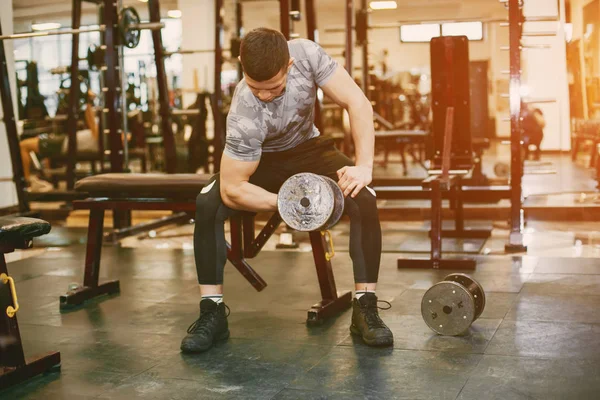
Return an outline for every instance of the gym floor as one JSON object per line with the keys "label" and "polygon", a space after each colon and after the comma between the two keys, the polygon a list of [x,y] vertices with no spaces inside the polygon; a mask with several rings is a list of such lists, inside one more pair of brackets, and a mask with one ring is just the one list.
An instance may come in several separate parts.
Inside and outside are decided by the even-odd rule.
{"label": "gym floor", "polygon": [[[530,223],[527,229],[528,256],[501,255],[507,232],[498,227],[482,248],[476,271],[468,273],[481,283],[487,295],[486,309],[464,337],[438,337],[425,325],[420,314],[420,301],[427,288],[443,279],[447,272],[424,270],[398,270],[395,265],[400,252],[383,253],[378,296],[392,303],[392,309],[380,313],[395,334],[394,349],[369,348],[349,335],[350,310],[319,327],[306,327],[306,309],[320,298],[312,256],[306,251],[263,251],[251,264],[269,284],[264,291],[258,294],[234,268],[227,266],[225,299],[230,309],[231,339],[203,354],[190,356],[179,353],[180,340],[197,316],[199,297],[192,251],[189,246],[176,249],[158,245],[135,248],[104,247],[100,280],[121,279],[121,295],[102,298],[74,311],[60,313],[57,298],[67,290],[68,284],[82,280],[85,229],[56,227],[51,234],[37,241],[36,249],[13,255],[8,265],[10,274],[15,278],[21,307],[18,316],[27,356],[59,349],[62,357],[62,372],[49,374],[0,394],[1,399],[135,399],[325,399],[479,399],[484,398],[597,399],[600,388],[600,312],[597,306],[600,293],[600,267],[596,236],[593,223]],[[351,259],[341,247],[333,261],[338,290],[352,289]],[[401,247],[405,241],[427,248],[427,234],[385,235],[395,227],[385,222],[384,241],[388,247]],[[335,236],[341,243],[348,225],[339,224]]]}

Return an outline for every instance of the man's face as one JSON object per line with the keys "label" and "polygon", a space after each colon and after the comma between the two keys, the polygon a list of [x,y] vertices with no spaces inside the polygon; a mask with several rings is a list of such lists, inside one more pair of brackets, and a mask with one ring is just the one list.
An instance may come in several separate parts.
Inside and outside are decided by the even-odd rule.
{"label": "man's face", "polygon": [[254,80],[245,74],[246,83],[254,95],[260,100],[264,102],[270,102],[284,93],[286,88],[287,78],[288,73],[294,60],[290,58],[290,62],[286,68],[281,71],[275,76],[267,81],[259,82]]}

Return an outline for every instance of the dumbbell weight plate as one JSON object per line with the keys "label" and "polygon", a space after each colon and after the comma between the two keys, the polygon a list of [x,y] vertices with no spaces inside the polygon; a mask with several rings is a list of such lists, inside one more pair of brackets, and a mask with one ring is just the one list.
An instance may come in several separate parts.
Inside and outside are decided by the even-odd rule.
{"label": "dumbbell weight plate", "polygon": [[485,307],[486,301],[485,297],[485,293],[482,287],[479,283],[469,276],[465,274],[461,273],[454,273],[445,277],[443,281],[453,281],[458,283],[462,285],[468,289],[472,294],[474,298],[475,312],[475,316],[474,320],[478,319],[482,313]]}
{"label": "dumbbell weight plate", "polygon": [[475,304],[473,296],[465,287],[458,283],[450,281],[443,281],[434,285],[427,291],[423,297],[421,307],[421,312],[424,320],[429,327],[435,332],[442,335],[452,336],[462,334],[468,330],[475,318]]}
{"label": "dumbbell weight plate", "polygon": [[334,195],[334,207],[333,212],[323,229],[327,230],[333,227],[340,219],[343,214],[344,210],[344,196],[342,190],[334,180],[330,178],[325,176],[321,176],[328,184],[331,188]]}
{"label": "dumbbell weight plate", "polygon": [[134,48],[138,45],[141,38],[141,30],[130,27],[140,24],[140,19],[139,15],[136,10],[132,7],[125,7],[121,12],[119,16],[119,20],[118,25],[121,37],[121,44],[129,48]]}
{"label": "dumbbell weight plate", "polygon": [[319,230],[328,222],[334,211],[335,199],[334,192],[328,182],[322,177],[318,175],[310,173],[301,173],[288,178],[283,184],[278,193],[278,210],[284,222],[293,229],[300,231],[312,231]]}

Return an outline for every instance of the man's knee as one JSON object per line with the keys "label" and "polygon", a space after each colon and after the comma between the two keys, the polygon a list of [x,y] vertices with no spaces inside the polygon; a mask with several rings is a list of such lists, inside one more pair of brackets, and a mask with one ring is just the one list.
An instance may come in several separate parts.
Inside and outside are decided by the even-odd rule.
{"label": "man's knee", "polygon": [[210,216],[214,216],[222,202],[221,200],[219,186],[218,177],[211,180],[201,191],[198,195],[196,199],[196,211],[197,217],[203,218],[207,218]]}
{"label": "man's knee", "polygon": [[354,198],[348,197],[346,199],[345,210],[349,217],[377,214],[376,192],[371,188],[365,186]]}

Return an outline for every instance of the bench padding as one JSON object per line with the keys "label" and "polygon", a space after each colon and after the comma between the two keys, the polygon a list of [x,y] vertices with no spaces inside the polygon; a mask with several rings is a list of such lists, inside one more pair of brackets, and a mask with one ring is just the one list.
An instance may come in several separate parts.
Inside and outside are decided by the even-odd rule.
{"label": "bench padding", "polygon": [[51,229],[51,225],[47,222],[43,220],[33,218],[21,217],[0,217],[0,244],[8,244],[31,240],[32,238],[47,234]]}
{"label": "bench padding", "polygon": [[117,173],[108,173],[87,177],[78,181],[75,186],[76,191],[88,193],[92,197],[127,198],[158,198],[181,199],[195,199],[202,189],[209,181],[212,175],[204,174],[163,174],[153,173],[139,174]]}

